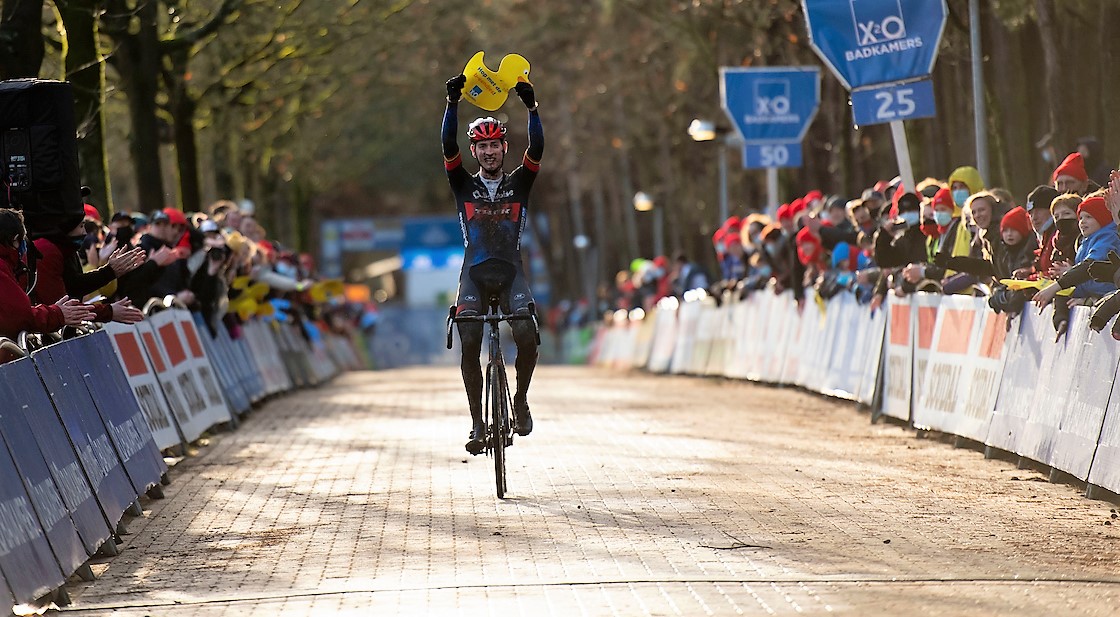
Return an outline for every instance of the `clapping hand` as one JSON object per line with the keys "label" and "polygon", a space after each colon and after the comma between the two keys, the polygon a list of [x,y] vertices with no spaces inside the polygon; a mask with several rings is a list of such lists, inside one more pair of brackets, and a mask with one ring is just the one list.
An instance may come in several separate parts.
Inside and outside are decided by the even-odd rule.
{"label": "clapping hand", "polygon": [[132,324],[142,321],[144,317],[143,313],[133,305],[130,300],[126,298],[113,303],[110,305],[112,309],[112,320],[119,323]]}
{"label": "clapping hand", "polygon": [[68,296],[62,296],[55,304],[61,308],[64,318],[64,324],[74,326],[79,325],[84,321],[92,320],[95,316],[92,308],[77,299],[72,299]]}
{"label": "clapping hand", "polygon": [[110,267],[118,278],[140,266],[147,260],[146,254],[142,248],[127,249],[122,247],[111,252],[108,258],[107,262]]}

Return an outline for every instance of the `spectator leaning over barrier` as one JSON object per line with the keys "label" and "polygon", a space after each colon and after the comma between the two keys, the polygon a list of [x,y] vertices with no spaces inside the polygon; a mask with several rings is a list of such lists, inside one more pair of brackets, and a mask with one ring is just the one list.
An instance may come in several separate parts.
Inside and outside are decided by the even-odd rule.
{"label": "spectator leaning over barrier", "polygon": [[1030,217],[1037,247],[1030,272],[1016,272],[1016,278],[1028,278],[1034,280],[1048,275],[1052,262],[1052,254],[1054,250],[1054,240],[1056,233],[1055,220],[1050,210],[1050,206],[1058,195],[1057,190],[1043,184],[1031,191],[1027,198],[1024,208]]}
{"label": "spectator leaning over barrier", "polygon": [[1069,306],[1074,305],[1090,305],[1118,288],[1113,282],[1093,281],[1088,269],[1094,261],[1108,261],[1110,251],[1120,252],[1120,235],[1103,193],[1099,192],[1084,199],[1077,208],[1078,222],[1083,239],[1077,250],[1074,266],[1055,281],[1037,293],[1033,300],[1042,307],[1055,300],[1058,290],[1073,287],[1072,298],[1068,301],[1055,301],[1054,327],[1059,336],[1065,333],[1068,327]]}
{"label": "spectator leaning over barrier", "polygon": [[[1102,330],[1113,317],[1120,312],[1120,290],[1103,297],[1094,307],[1089,326],[1096,331]],[[1103,281],[1110,281],[1120,289],[1120,254],[1110,251],[1106,261],[1097,262],[1089,266],[1088,273],[1094,280]],[[1108,209],[1115,221],[1120,221],[1120,171],[1112,170],[1109,175],[1106,191],[1102,191]],[[1115,339],[1120,340],[1120,319],[1113,324],[1112,334]]]}
{"label": "spectator leaning over barrier", "polygon": [[876,229],[876,224],[868,208],[864,203],[862,199],[855,199],[847,202],[845,207],[849,219],[856,230],[863,233],[874,233]]}
{"label": "spectator leaning over barrier", "polygon": [[872,188],[867,188],[863,193],[860,200],[862,204],[867,210],[869,216],[872,220],[874,226],[879,223],[881,216],[881,210],[885,203],[886,199],[884,195],[879,191]]}
{"label": "spectator leaning over barrier", "polygon": [[871,301],[873,310],[878,308],[884,300],[890,285],[889,277],[907,265],[925,263],[927,259],[926,240],[920,226],[921,203],[917,195],[910,193],[905,193],[898,196],[896,200],[899,215],[897,219],[887,222],[876,231],[873,238],[873,256],[875,264],[883,270],[874,289]]}
{"label": "spectator leaning over barrier", "polygon": [[836,229],[841,232],[850,233],[859,233],[854,224],[848,217],[844,201],[839,195],[833,195],[826,200],[824,211],[826,220]]}
{"label": "spectator leaning over barrier", "polygon": [[1006,263],[1004,245],[1000,237],[1003,229],[1002,220],[1004,215],[994,194],[988,191],[982,191],[969,197],[964,209],[970,211],[976,226],[968,257],[943,257],[939,255],[938,265],[944,266],[958,272],[951,283],[947,282],[944,289],[945,293],[956,293],[958,289],[979,282],[990,285],[992,277],[1001,278],[1010,278],[1010,272],[1003,273],[1000,269],[1000,264]]}
{"label": "spectator leaning over barrier", "polygon": [[198,308],[212,334],[216,332],[228,302],[229,283],[232,279],[230,273],[234,263],[234,255],[216,222],[209,220],[203,220],[198,228],[204,239],[202,248],[188,259],[188,268],[191,272],[190,288],[194,293]]}
{"label": "spectator leaning over barrier", "polygon": [[94,317],[94,311],[79,300],[63,296],[54,304],[33,304],[19,280],[27,275],[27,269],[24,258],[28,249],[27,234],[21,213],[11,209],[0,209],[0,335],[14,340],[24,331],[32,333],[46,333],[55,331],[66,325],[77,325]]}
{"label": "spectator leaning over barrier", "polygon": [[193,294],[188,290],[189,278],[185,261],[189,250],[178,246],[187,226],[187,221],[183,213],[172,208],[166,208],[152,213],[149,231],[140,238],[139,247],[148,255],[148,261],[134,271],[120,278],[117,293],[119,297],[129,298],[135,306],[142,308],[150,298],[162,298],[167,295],[174,295],[186,304],[193,302]]}
{"label": "spectator leaning over barrier", "polygon": [[[52,304],[65,297],[81,299],[95,292],[142,265],[148,258],[142,249],[115,248],[107,257],[105,265],[84,273],[80,258],[83,242],[87,238],[83,223],[74,224],[72,220],[62,224],[60,228],[35,239],[33,247],[40,254],[35,263],[35,285],[32,291],[32,300],[42,304]],[[99,303],[91,305],[95,315],[94,320],[100,322],[115,321],[125,323],[134,323],[141,320],[143,316],[126,298],[109,304]],[[116,247],[116,241],[114,237],[107,246]]]}
{"label": "spectator leaning over barrier", "polygon": [[1073,193],[1084,196],[1088,191],[1089,181],[1082,155],[1078,151],[1068,155],[1054,171],[1051,178],[1054,188],[1061,193]]}
{"label": "spectator leaning over barrier", "polygon": [[676,253],[674,260],[674,268],[672,277],[674,294],[682,298],[684,293],[696,289],[708,289],[709,285],[707,276],[701,267],[690,260],[683,251]]}
{"label": "spectator leaning over barrier", "polygon": [[947,263],[949,258],[969,256],[971,248],[971,234],[961,221],[962,209],[956,203],[949,189],[940,189],[932,201],[933,212],[938,234],[934,256],[934,263],[912,263],[903,269],[903,278],[911,285],[919,287],[932,283],[944,290],[946,281],[953,285],[953,290],[945,293],[972,293],[971,285],[966,284],[957,285],[958,281],[948,281],[956,272],[936,263]]}

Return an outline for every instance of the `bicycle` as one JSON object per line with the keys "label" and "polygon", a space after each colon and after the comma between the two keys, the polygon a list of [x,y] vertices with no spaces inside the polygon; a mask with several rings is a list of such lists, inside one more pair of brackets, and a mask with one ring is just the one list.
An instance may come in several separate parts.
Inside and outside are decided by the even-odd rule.
{"label": "bicycle", "polygon": [[533,310],[528,314],[505,314],[500,311],[498,296],[492,295],[489,299],[489,314],[482,315],[456,316],[456,306],[451,306],[447,322],[447,350],[452,348],[454,323],[479,322],[487,324],[488,359],[484,380],[484,418],[487,428],[485,453],[493,458],[495,475],[496,494],[499,499],[504,499],[506,488],[505,448],[512,445],[514,433],[510,413],[512,402],[500,341],[499,323],[524,320],[532,321],[539,346],[540,342],[539,327]]}

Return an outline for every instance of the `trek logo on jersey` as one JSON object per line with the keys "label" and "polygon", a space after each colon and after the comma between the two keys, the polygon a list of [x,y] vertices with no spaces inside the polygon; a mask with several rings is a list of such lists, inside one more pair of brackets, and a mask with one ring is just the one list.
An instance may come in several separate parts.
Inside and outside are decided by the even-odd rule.
{"label": "trek logo on jersey", "polygon": [[521,203],[499,204],[478,204],[471,202],[466,202],[464,205],[467,221],[480,220],[508,220],[516,222],[520,220],[521,207]]}

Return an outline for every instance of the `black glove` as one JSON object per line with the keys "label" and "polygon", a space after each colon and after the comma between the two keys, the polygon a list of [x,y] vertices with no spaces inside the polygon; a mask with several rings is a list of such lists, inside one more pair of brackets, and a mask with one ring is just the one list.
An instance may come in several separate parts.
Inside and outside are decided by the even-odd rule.
{"label": "black glove", "polygon": [[452,103],[457,103],[460,99],[462,94],[462,90],[466,82],[466,75],[460,74],[446,81],[447,95],[447,100]]}
{"label": "black glove", "polygon": [[1096,281],[1111,283],[1113,282],[1117,272],[1120,268],[1120,255],[1114,250],[1110,250],[1106,260],[1098,261],[1094,261],[1088,268],[1089,275]]}
{"label": "black glove", "polygon": [[1098,300],[1092,309],[1089,324],[1090,328],[1095,331],[1100,332],[1117,313],[1120,313],[1120,291],[1115,291]]}
{"label": "black glove", "polygon": [[950,253],[940,252],[940,251],[934,255],[933,260],[934,265],[936,265],[942,268],[947,268],[950,257]]}
{"label": "black glove", "polygon": [[533,109],[536,105],[535,93],[532,85],[527,82],[518,82],[514,87],[514,91],[528,109]]}

